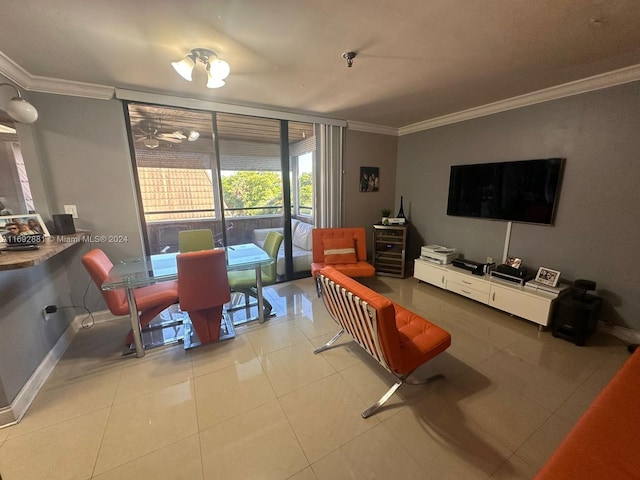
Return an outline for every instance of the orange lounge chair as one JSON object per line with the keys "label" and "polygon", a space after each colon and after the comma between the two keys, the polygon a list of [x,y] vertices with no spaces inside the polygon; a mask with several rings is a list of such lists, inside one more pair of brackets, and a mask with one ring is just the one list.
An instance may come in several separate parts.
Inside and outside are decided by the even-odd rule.
{"label": "orange lounge chair", "polygon": [[388,371],[400,380],[395,384],[373,405],[361,414],[366,419],[381,407],[403,383],[418,384],[426,381],[408,381],[407,378],[419,367],[447,349],[451,343],[451,337],[448,332],[343,274],[333,267],[324,267],[316,278],[326,307],[331,316],[342,329],[327,343],[313,352],[319,353],[329,348],[345,331],[351,335],[355,341]]}

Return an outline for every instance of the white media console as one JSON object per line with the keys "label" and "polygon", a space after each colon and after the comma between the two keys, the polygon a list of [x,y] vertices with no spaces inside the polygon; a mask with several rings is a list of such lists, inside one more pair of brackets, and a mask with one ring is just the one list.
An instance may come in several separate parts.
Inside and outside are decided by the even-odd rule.
{"label": "white media console", "polygon": [[417,258],[414,262],[414,278],[438,287],[455,293],[533,322],[539,324],[540,329],[549,325],[551,320],[552,307],[555,299],[568,291],[568,286],[558,288],[559,294],[524,289],[521,285],[486,275],[480,276],[451,265],[441,265]]}

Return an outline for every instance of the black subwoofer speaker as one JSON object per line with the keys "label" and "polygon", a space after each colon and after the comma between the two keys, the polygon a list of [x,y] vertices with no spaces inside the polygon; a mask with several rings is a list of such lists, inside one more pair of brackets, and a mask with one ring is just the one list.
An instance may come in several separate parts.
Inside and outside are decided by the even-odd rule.
{"label": "black subwoofer speaker", "polygon": [[54,214],[53,217],[54,229],[54,233],[62,235],[66,235],[76,233],[72,214]]}
{"label": "black subwoofer speaker", "polygon": [[562,296],[555,302],[552,332],[553,336],[563,338],[573,342],[577,345],[582,346],[590,335],[596,330],[597,324],[603,305],[603,298],[598,296],[587,294],[587,291],[596,289],[596,283],[589,280],[576,280],[570,294]]}

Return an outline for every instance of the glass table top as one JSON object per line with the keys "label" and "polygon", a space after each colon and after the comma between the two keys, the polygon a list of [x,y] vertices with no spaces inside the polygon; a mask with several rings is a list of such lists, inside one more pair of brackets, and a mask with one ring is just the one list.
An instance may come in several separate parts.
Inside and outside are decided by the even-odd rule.
{"label": "glass table top", "polygon": [[[177,279],[177,265],[176,258],[179,253],[175,252],[122,260],[114,264],[113,268],[102,286],[102,290],[114,290],[120,288],[128,288],[145,286],[159,282]],[[245,270],[270,265],[275,261],[263,250],[255,244],[241,244],[225,247],[225,254],[227,261],[227,270]]]}

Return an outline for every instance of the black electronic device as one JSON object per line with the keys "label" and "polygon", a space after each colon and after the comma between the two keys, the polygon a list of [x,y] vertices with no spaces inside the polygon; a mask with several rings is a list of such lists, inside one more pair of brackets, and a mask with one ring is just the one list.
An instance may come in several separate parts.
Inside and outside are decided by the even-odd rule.
{"label": "black electronic device", "polygon": [[518,268],[503,264],[496,266],[496,272],[520,279],[524,279],[524,278],[528,277],[528,273],[527,269],[523,268]]}
{"label": "black electronic device", "polygon": [[559,158],[542,159],[468,165],[455,165],[451,167],[447,212],[448,215],[491,219],[538,224],[552,224],[560,187],[564,159]]}
{"label": "black electronic device", "polygon": [[76,233],[72,214],[52,214],[54,225],[54,233],[61,235],[66,235]]}
{"label": "black electronic device", "polygon": [[579,346],[584,345],[589,336],[595,331],[603,305],[603,298],[595,295],[587,294],[587,291],[596,289],[596,283],[589,280],[576,280],[572,289],[573,294],[560,297],[557,301],[554,310],[552,336],[559,337],[573,342]]}
{"label": "black electronic device", "polygon": [[489,264],[484,264],[464,259],[455,259],[452,261],[452,265],[469,271],[473,274],[478,275],[484,275],[486,267]]}

